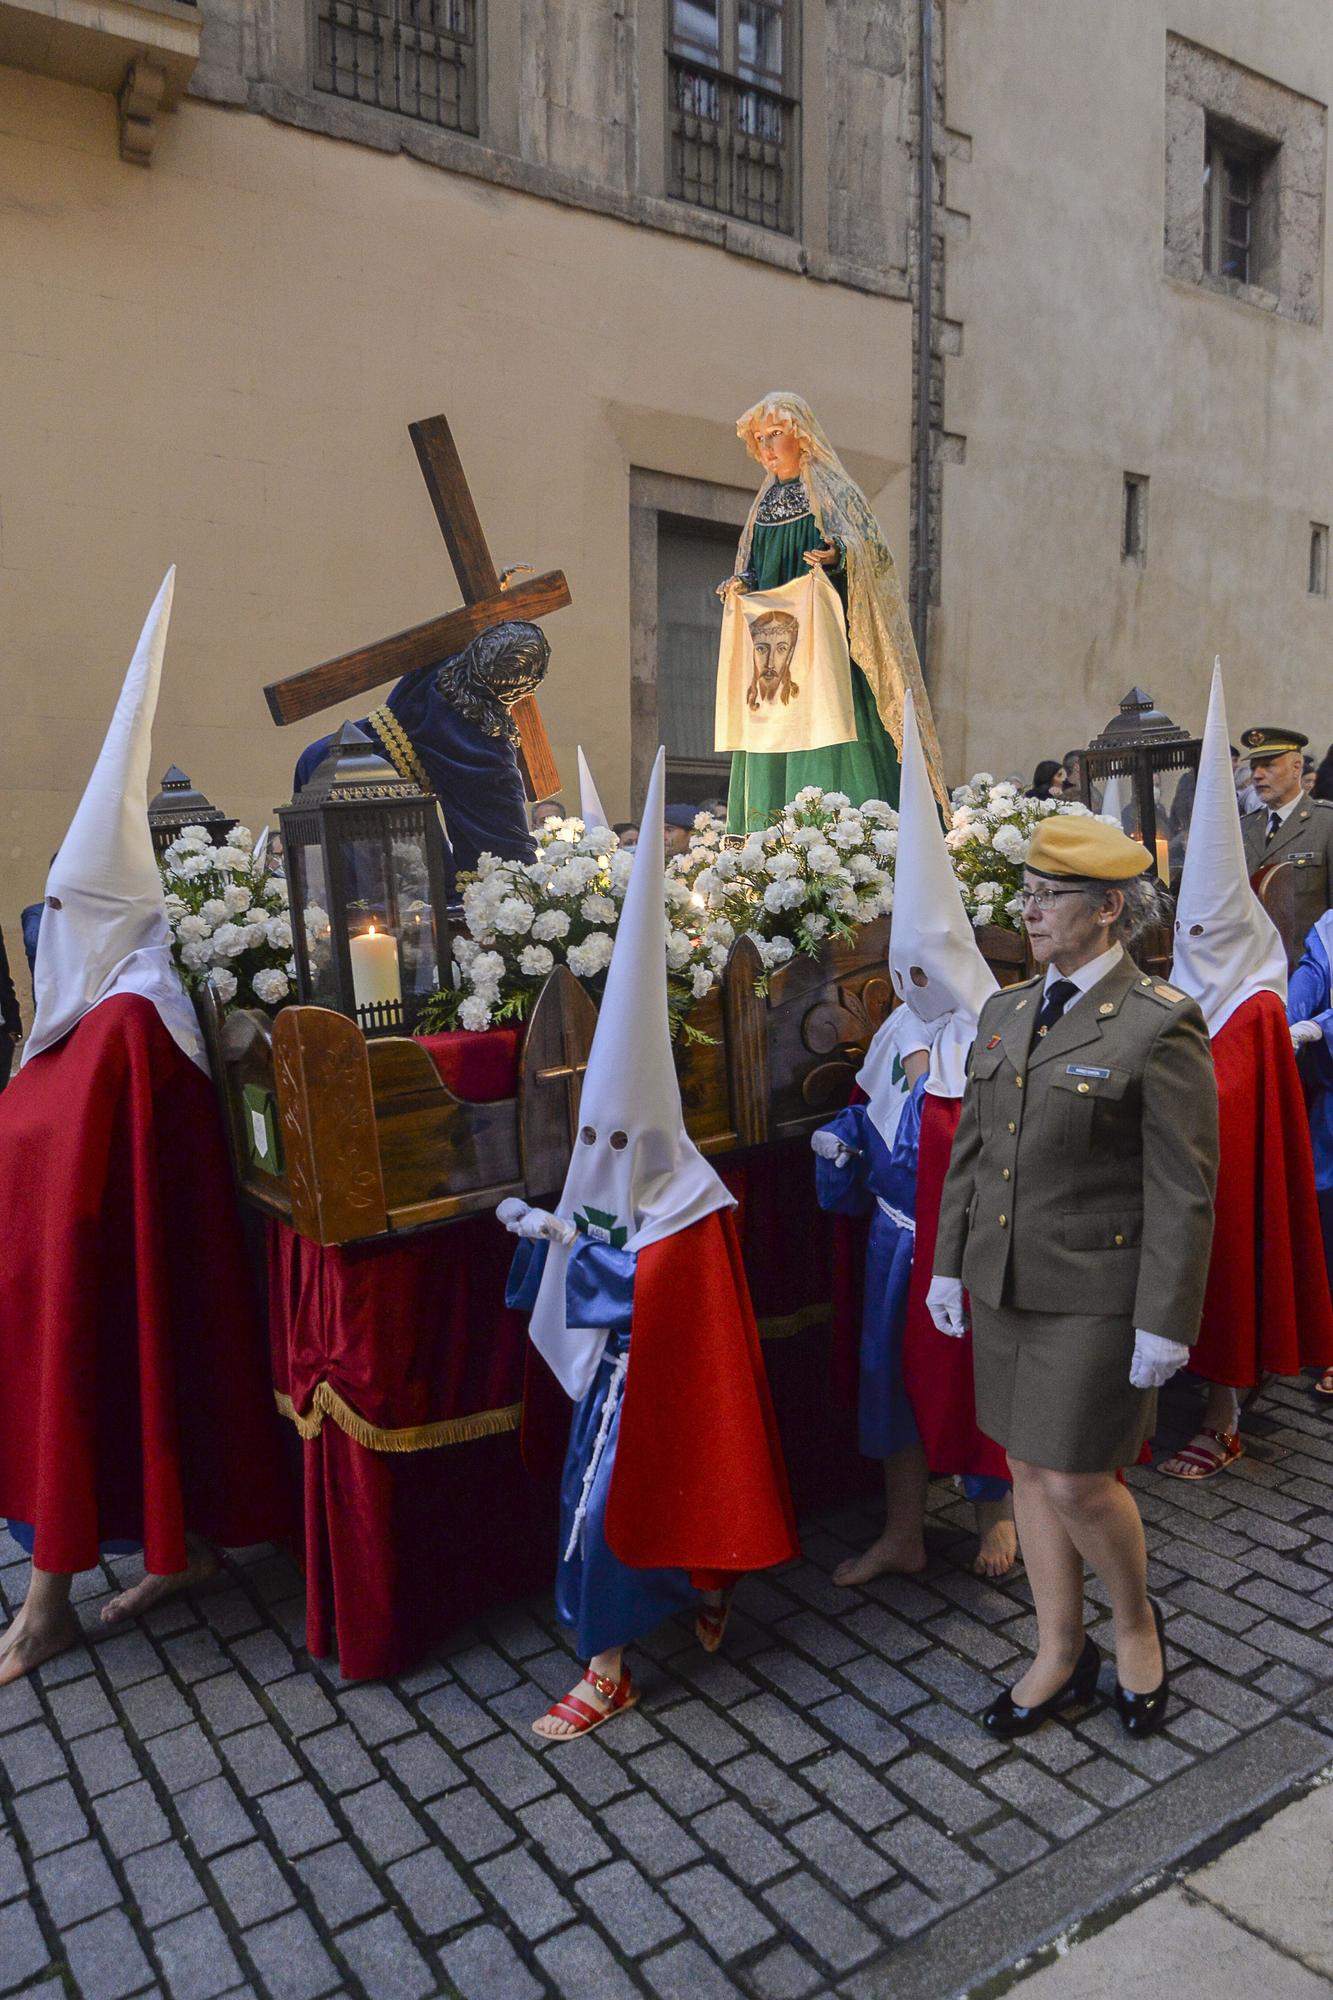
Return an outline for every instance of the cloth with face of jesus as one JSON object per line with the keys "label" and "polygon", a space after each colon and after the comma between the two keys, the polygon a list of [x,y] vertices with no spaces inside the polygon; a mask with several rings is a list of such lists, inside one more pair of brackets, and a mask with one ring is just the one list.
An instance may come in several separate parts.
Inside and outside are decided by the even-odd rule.
{"label": "cloth with face of jesus", "polygon": [[[772,824],[801,789],[810,785],[843,792],[857,805],[872,797],[897,805],[900,764],[894,742],[879,714],[873,689],[855,656],[850,671],[854,737],[823,749],[785,752],[768,745],[733,752],[728,801],[728,831],[746,832]],[[804,480],[775,481],[762,496],[745,560],[749,589],[765,595],[810,574],[803,555],[825,544]],[[844,556],[825,572],[845,611],[851,582]],[[828,530],[838,546],[839,526],[835,518]]]}
{"label": "cloth with face of jesus", "polygon": [[857,728],[843,606],[836,590],[821,571],[809,569],[773,590],[731,593],[724,608],[716,693],[715,749],[776,754],[804,753],[856,742]]}

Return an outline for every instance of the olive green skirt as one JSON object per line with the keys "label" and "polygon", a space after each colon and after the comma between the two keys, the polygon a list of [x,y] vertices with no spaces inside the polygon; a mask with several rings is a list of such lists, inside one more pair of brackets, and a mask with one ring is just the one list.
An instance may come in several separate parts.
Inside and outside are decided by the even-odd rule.
{"label": "olive green skirt", "polygon": [[1156,1392],[1136,1389],[1128,1381],[1135,1336],[1132,1324],[1122,1316],[1059,1314],[988,1307],[974,1297],[971,1302],[977,1426],[1015,1458],[1060,1472],[1107,1472],[1136,1462],[1156,1423]]}

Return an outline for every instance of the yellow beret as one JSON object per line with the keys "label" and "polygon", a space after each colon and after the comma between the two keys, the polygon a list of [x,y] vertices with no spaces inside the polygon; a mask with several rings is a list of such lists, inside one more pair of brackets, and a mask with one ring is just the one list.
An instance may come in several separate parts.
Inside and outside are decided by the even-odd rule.
{"label": "yellow beret", "polygon": [[1152,857],[1142,843],[1125,835],[1116,827],[1091,815],[1055,814],[1040,821],[1031,837],[1025,867],[1036,873],[1051,876],[1117,881],[1140,875],[1152,865]]}

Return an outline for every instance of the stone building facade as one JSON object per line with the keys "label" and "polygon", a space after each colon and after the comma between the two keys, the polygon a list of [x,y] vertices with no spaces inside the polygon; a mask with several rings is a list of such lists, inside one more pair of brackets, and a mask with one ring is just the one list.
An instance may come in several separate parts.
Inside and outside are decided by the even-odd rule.
{"label": "stone building facade", "polygon": [[275,730],[260,696],[263,682],[448,608],[457,592],[405,431],[413,417],[448,412],[497,561],[566,569],[575,602],[548,625],[555,655],[543,706],[563,772],[583,742],[612,811],[627,811],[661,730],[699,795],[714,789],[707,624],[758,474],[734,436],[734,418],[769,387],[806,393],[876,504],[905,565],[910,541],[915,0],[335,0],[103,0],[79,39],[64,35],[65,0],[0,0],[0,350],[1,680],[9,723],[0,752],[0,911],[35,896],[91,760],[136,628],[168,561],[179,571],[155,753],[253,824],[287,796],[303,729]]}
{"label": "stone building facade", "polygon": [[[252,823],[286,797],[302,730],[275,730],[259,695],[263,682],[449,607],[457,593],[405,432],[412,417],[449,412],[497,561],[566,569],[575,603],[550,622],[555,662],[543,706],[563,771],[583,742],[613,812],[630,809],[660,736],[696,798],[724,782],[710,755],[714,599],[756,479],[733,431],[735,416],[769,386],[806,393],[877,507],[929,629],[926,662],[951,772],[1016,769],[1088,739],[1136,680],[1195,725],[1213,652],[1229,666],[1236,723],[1278,716],[1323,737],[1333,383],[1324,317],[1327,116],[1333,61],[1322,0],[1272,10],[1230,0],[801,0],[125,0],[0,0],[0,681],[9,725],[0,748],[0,919],[36,893],[96,747],[134,631],[169,560],[180,570],[156,752]],[[925,396],[915,375],[923,223],[931,245]],[[919,109],[928,22],[932,161],[923,208]],[[920,416],[929,442],[923,512],[913,489]]]}
{"label": "stone building facade", "polygon": [[1324,304],[1328,194],[1327,108],[1333,88],[1333,38],[1320,0],[1273,8],[1220,0],[950,0],[945,11],[944,92],[950,138],[943,203],[946,313],[956,328],[946,360],[940,607],[931,636],[933,690],[954,768],[1021,769],[1089,740],[1138,682],[1181,722],[1201,728],[1213,655],[1223,658],[1233,729],[1273,719],[1305,728],[1320,755],[1333,734],[1327,544],[1333,497],[1333,352]]}

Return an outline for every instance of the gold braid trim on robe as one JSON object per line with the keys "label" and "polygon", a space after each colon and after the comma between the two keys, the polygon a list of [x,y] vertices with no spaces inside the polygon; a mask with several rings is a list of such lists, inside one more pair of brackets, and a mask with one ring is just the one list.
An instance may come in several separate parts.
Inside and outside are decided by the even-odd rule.
{"label": "gold braid trim on robe", "polygon": [[[775,421],[795,434],[802,448],[801,473],[820,532],[842,543],[845,554],[848,590],[848,636],[851,655],[868,680],[880,718],[901,759],[905,690],[913,693],[918,728],[936,794],[947,812],[951,800],[944,783],[941,750],[895,563],[864,494],[844,468],[808,404],[792,391],[771,392],[738,419],[737,432],[753,458],[759,459],[752,438],[762,424]],[[748,569],[756,517],[763,498],[775,481],[766,474],[743,529],[736,562],[737,574]]]}
{"label": "gold braid trim on robe", "polygon": [[375,709],[367,719],[369,727],[375,732],[386,755],[401,777],[415,782],[429,795],[433,790],[431,782],[411,742],[394,712],[385,705]]}

